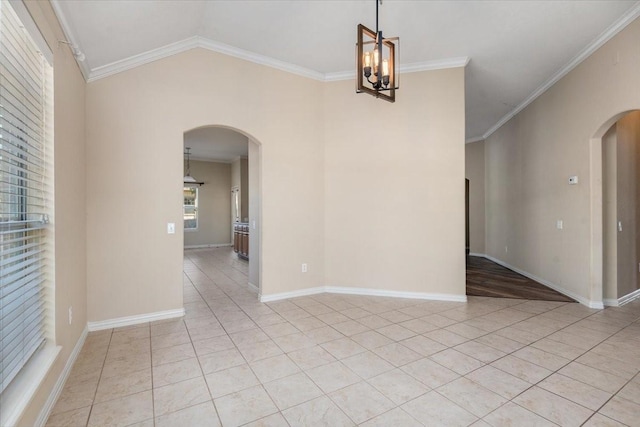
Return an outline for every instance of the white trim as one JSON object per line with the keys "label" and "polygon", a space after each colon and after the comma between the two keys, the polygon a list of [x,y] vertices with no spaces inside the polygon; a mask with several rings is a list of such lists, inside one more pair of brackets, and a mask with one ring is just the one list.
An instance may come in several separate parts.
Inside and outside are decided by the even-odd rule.
{"label": "white trim", "polygon": [[470,138],[465,140],[465,144],[467,144],[484,141],[484,137],[480,136],[481,137],[476,137]]}
{"label": "white trim", "polygon": [[486,254],[480,253],[475,253],[471,252],[467,255],[477,257],[485,257],[485,258],[487,257]]}
{"label": "white trim", "polygon": [[61,347],[53,345],[46,346],[36,352],[29,362],[14,379],[10,385],[3,391],[1,404],[5,409],[0,412],[0,425],[8,427],[16,426],[28,405],[48,374],[52,366],[60,353]]}
{"label": "white trim", "polygon": [[[108,64],[91,69],[86,82],[91,82],[161,59],[196,48],[201,48],[222,54],[304,77],[324,82],[355,79],[355,70],[327,73],[323,73],[266,56],[207,39],[200,36],[195,36]],[[470,57],[457,57],[430,61],[400,65],[400,73],[407,73],[437,70],[451,68],[465,67],[470,61]],[[60,0],[53,0],[54,3]]]}
{"label": "white trim", "polygon": [[244,50],[222,43],[213,41],[199,36],[195,36],[180,41],[102,66],[92,69],[87,80],[89,83],[105,77],[115,74],[161,59],[196,48],[201,48],[262,65],[299,75],[305,77],[317,80],[324,80],[324,74],[306,68],[274,59],[269,57]]}
{"label": "white trim", "polygon": [[[59,22],[67,42],[68,42],[77,47],[82,53],[82,48],[77,42],[71,30],[71,27],[65,17],[60,6],[60,0],[50,0],[50,3]],[[90,74],[90,70],[87,61],[80,61],[73,55],[86,82],[89,80]]]}
{"label": "white trim", "polygon": [[338,287],[329,286],[325,287],[325,292],[332,293],[356,295],[375,296],[412,299],[430,300],[460,302],[467,302],[467,298],[466,295],[447,294],[435,293],[412,292],[398,291],[379,289],[348,287]]}
{"label": "white trim", "polygon": [[603,299],[603,305],[607,307],[617,307],[619,306],[619,302],[618,299]]}
{"label": "white trim", "polygon": [[65,383],[71,372],[73,366],[85,342],[88,332],[87,325],[85,327],[68,358],[64,368],[60,374],[41,411],[34,425],[38,427],[44,426],[63,389]]}
{"label": "white trim", "polygon": [[[445,59],[405,64],[400,64],[399,69],[399,74],[406,74],[410,73],[455,68],[466,67],[470,61],[470,57],[463,57],[447,58]],[[318,79],[325,82],[351,80],[356,79],[355,70],[347,70],[349,71],[333,72],[324,74],[322,79]]]}
{"label": "white trim", "polygon": [[589,308],[596,309],[600,309],[600,310],[605,308],[603,302],[593,301],[589,301],[589,304],[586,306]]}
{"label": "white trim", "polygon": [[294,291],[272,294],[264,295],[260,293],[260,302],[264,303],[297,297],[306,296],[324,293],[324,287],[317,287],[313,288],[310,288]]}
{"label": "white trim", "polygon": [[259,293],[259,287],[255,285],[250,282],[247,283],[249,291],[257,293]]}
{"label": "white trim", "polygon": [[184,52],[191,49],[198,47],[198,37],[192,37],[173,43],[135,55],[129,57],[112,63],[91,69],[87,83],[88,83],[126,71],[154,61]]}
{"label": "white trim", "polygon": [[8,0],[13,10],[14,10],[20,21],[35,44],[49,64],[49,65],[53,65],[53,53],[32,17],[22,0]]}
{"label": "white trim", "polygon": [[213,244],[193,245],[188,245],[184,246],[184,249],[190,249],[209,248],[230,247],[234,245],[231,243],[225,243],[223,244]]}
{"label": "white trim", "polygon": [[640,298],[640,289],[638,289],[622,297],[617,300],[617,306],[622,306],[636,299]]}
{"label": "white trim", "polygon": [[470,63],[470,57],[465,56],[463,57],[458,57],[441,59],[437,60],[404,64],[400,64],[399,69],[399,73],[409,73],[445,69],[465,67]]}
{"label": "white trim", "polygon": [[169,310],[124,317],[93,322],[88,322],[87,327],[90,332],[133,325],[160,320],[176,318],[184,316],[185,312],[184,308]]}
{"label": "white trim", "polygon": [[204,38],[198,36],[200,47],[223,54],[280,70],[312,79],[324,81],[324,74],[304,67],[282,61],[263,55],[237,48],[229,45]]}
{"label": "white trim", "polygon": [[351,80],[355,80],[356,76],[356,70],[348,70],[350,71],[345,71],[326,73],[324,76],[323,81],[327,82],[340,81]]}
{"label": "white trim", "polygon": [[556,291],[569,297],[590,308],[597,309],[603,309],[605,305],[600,301],[593,301],[583,297],[572,291],[566,289],[545,279],[536,276],[530,273],[513,266],[503,261],[486,254],[484,257],[500,265],[518,273],[526,277],[542,284]]}
{"label": "white trim", "polygon": [[522,102],[498,121],[498,122],[482,135],[482,139],[486,139],[512,118],[525,108],[591,55],[599,48],[611,39],[637,18],[640,16],[640,2],[622,16],[572,59],[532,93]]}
{"label": "white trim", "polygon": [[199,47],[198,37],[192,37],[174,43],[136,55],[102,66],[91,69],[87,81],[90,83],[103,78],[161,59]]}
{"label": "white trim", "polygon": [[413,292],[396,291],[380,289],[349,287],[322,286],[320,287],[310,288],[301,290],[281,293],[265,295],[260,295],[260,301],[264,303],[297,297],[306,296],[324,293],[330,293],[354,295],[375,296],[415,299],[445,301],[464,302],[468,301],[466,295]]}

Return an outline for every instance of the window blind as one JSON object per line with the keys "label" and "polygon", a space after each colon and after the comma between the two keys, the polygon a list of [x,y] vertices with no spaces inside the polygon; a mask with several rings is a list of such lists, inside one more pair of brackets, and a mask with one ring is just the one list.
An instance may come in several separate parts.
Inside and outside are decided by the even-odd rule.
{"label": "window blind", "polygon": [[9,2],[0,0],[0,392],[1,394],[45,341],[45,294],[43,286],[47,276],[45,272],[48,216],[48,181],[46,138],[47,102],[51,101],[50,73],[51,68],[30,37]]}

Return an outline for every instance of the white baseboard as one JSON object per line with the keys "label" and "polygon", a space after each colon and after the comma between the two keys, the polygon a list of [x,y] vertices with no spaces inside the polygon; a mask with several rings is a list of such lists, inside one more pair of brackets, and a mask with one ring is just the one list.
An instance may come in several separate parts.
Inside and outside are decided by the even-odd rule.
{"label": "white baseboard", "polygon": [[618,307],[619,305],[619,300],[617,299],[603,299],[603,305],[607,307]]}
{"label": "white baseboard", "polygon": [[208,248],[229,247],[233,246],[233,244],[231,243],[226,243],[222,244],[213,244],[193,245],[188,245],[184,246],[184,249],[195,249]]}
{"label": "white baseboard", "polygon": [[374,296],[379,296],[399,298],[446,301],[463,302],[467,301],[466,295],[444,294],[440,294],[416,292],[408,292],[366,288],[348,287],[324,286],[288,292],[260,296],[260,302],[268,302],[297,297],[325,293],[332,293],[353,295]]}
{"label": "white baseboard", "polygon": [[636,299],[640,298],[640,289],[637,290],[632,292],[618,299],[612,301],[616,301],[616,304],[613,306],[622,306]]}
{"label": "white baseboard", "polygon": [[477,257],[484,257],[486,258],[487,256],[485,254],[479,253],[470,253],[467,255]]}
{"label": "white baseboard", "polygon": [[35,352],[28,363],[23,367],[19,375],[15,377],[9,385],[3,390],[0,403],[0,425],[6,427],[17,427],[20,420],[32,399],[46,378],[60,353],[61,347],[51,344],[45,344],[42,348]]}
{"label": "white baseboard", "polygon": [[599,301],[592,301],[579,295],[560,286],[542,278],[536,276],[532,274],[513,266],[512,266],[505,262],[491,256],[485,255],[486,258],[500,265],[516,272],[526,277],[542,284],[560,293],[569,297],[590,308],[599,309],[603,309],[604,307],[603,302]]}
{"label": "white baseboard", "polygon": [[260,302],[271,302],[286,299],[317,294],[324,293],[324,287],[314,287],[316,288],[311,288],[293,291],[266,295],[260,294]]}
{"label": "white baseboard", "polygon": [[38,427],[44,426],[49,417],[51,412],[57,401],[69,376],[73,366],[85,342],[88,332],[88,328],[86,325],[71,353],[50,394],[36,420],[34,425]]}
{"label": "white baseboard", "polygon": [[248,282],[248,287],[250,291],[257,293],[259,293],[259,287],[255,285],[250,282]]}
{"label": "white baseboard", "polygon": [[139,324],[149,322],[168,319],[181,317],[185,315],[184,307],[179,309],[169,310],[157,312],[138,315],[124,317],[93,322],[88,322],[88,329],[90,332]]}

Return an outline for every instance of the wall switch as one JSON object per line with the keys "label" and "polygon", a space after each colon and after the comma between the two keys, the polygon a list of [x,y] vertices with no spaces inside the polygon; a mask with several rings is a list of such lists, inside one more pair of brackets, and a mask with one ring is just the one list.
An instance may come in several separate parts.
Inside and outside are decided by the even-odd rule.
{"label": "wall switch", "polygon": [[308,271],[308,267],[306,263],[303,263],[301,266],[301,270],[304,274],[305,273]]}
{"label": "wall switch", "polygon": [[620,221],[618,221],[618,231],[621,232],[622,230],[622,222]]}
{"label": "wall switch", "polygon": [[175,223],[167,223],[167,234],[175,234]]}
{"label": "wall switch", "polygon": [[562,220],[558,220],[556,225],[557,229],[562,230],[563,228],[563,222]]}
{"label": "wall switch", "polygon": [[508,246],[505,246],[505,253],[508,253]]}
{"label": "wall switch", "polygon": [[256,229],[256,222],[254,219],[252,222],[252,228],[255,229]]}
{"label": "wall switch", "polygon": [[578,176],[572,176],[570,177],[569,178],[569,183],[570,185],[574,185],[578,183]]}
{"label": "wall switch", "polygon": [[73,316],[73,310],[71,305],[68,310],[68,320],[70,326],[72,324]]}

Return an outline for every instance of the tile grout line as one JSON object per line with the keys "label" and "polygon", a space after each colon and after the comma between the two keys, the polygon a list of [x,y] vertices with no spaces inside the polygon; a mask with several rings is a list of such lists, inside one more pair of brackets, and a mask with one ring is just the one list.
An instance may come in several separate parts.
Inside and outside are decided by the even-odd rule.
{"label": "tile grout line", "polygon": [[[235,349],[241,356],[251,371],[254,376],[258,379],[258,378],[253,369],[244,355],[237,346],[237,343],[233,340],[216,315],[215,312],[204,298],[202,294],[198,288],[193,285],[193,282],[189,276],[189,279],[194,287],[213,315],[220,324],[227,336],[233,344]],[[191,334],[189,333],[189,329],[187,326],[187,331],[189,334],[191,343],[194,349],[194,353],[196,354],[196,358],[200,367],[205,383],[218,417],[218,419],[222,422],[217,406],[215,404],[213,396],[202,367],[202,365],[196,351],[191,338]],[[276,413],[281,412],[273,400],[264,387],[261,380],[260,385],[264,391],[269,397],[274,405],[278,410]],[[195,263],[194,264],[204,275],[210,279],[212,283],[216,283]],[[233,299],[223,290],[221,290],[227,297],[237,305]],[[256,386],[251,386],[246,388],[238,391],[243,391]],[[248,315],[240,306],[238,306],[244,313]],[[219,371],[221,372],[225,370]],[[269,416],[274,414],[270,414]],[[257,420],[253,420],[252,422]]]}

